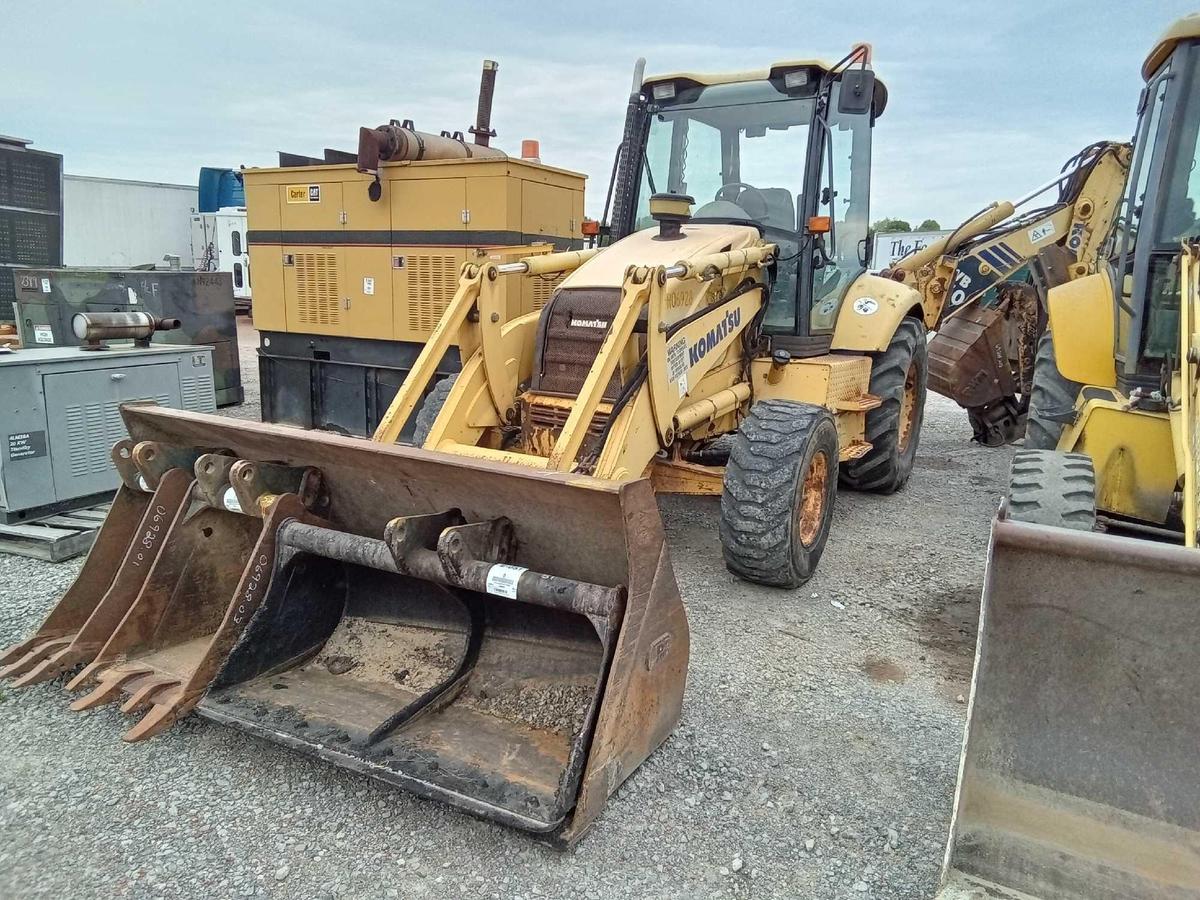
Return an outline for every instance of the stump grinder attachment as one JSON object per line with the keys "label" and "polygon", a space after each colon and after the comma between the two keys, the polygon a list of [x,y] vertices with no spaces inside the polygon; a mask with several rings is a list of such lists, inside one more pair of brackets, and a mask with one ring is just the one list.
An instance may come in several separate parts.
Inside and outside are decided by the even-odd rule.
{"label": "stump grinder attachment", "polygon": [[954,814],[939,900],[1051,900],[1196,900],[1200,895],[1200,784],[1195,769],[1200,739],[1200,669],[1196,664],[1196,637],[1200,631],[1200,555],[1195,550],[1137,539],[1000,520],[993,527],[970,704]]}
{"label": "stump grinder attachment", "polygon": [[[679,722],[689,648],[688,626],[666,550],[662,526],[649,481],[612,482],[278,426],[144,406],[122,409],[132,440],[173,447],[221,447],[222,454],[198,451],[190,494],[180,498],[151,572],[91,663],[68,686],[98,685],[74,706],[80,709],[130,694],[125,709],[154,708],[128,737],[150,735],[197,704],[202,716],[565,845],[575,842],[590,826],[611,794],[671,732]],[[237,490],[245,466],[255,471],[259,490]]]}

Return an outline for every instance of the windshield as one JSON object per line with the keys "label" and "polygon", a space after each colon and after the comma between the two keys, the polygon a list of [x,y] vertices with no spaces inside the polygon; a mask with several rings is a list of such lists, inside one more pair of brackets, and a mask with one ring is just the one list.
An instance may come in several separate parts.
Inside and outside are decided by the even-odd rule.
{"label": "windshield", "polygon": [[794,236],[798,229],[810,133],[815,103],[812,98],[789,98],[763,82],[711,86],[700,93],[695,102],[664,106],[652,114],[637,214],[638,229],[655,225],[649,214],[649,196],[654,193],[667,192],[691,195],[695,199],[694,218],[750,219],[777,233],[772,238]]}
{"label": "windshield", "polygon": [[[866,116],[837,113],[840,82],[834,82],[824,120],[819,115],[814,83],[804,96],[784,93],[772,82],[759,81],[684,88],[676,98],[650,106],[650,123],[636,209],[635,228],[653,227],[648,198],[655,193],[685,194],[694,198],[693,219],[750,220],[761,226],[767,239],[779,246],[779,264],[763,327],[772,332],[831,332],[844,291],[863,268],[869,194],[870,119]],[[832,228],[822,239],[821,267],[812,274],[811,313],[797,309],[797,300],[809,291],[800,281],[802,248],[813,249],[806,231],[807,216],[828,216]],[[810,163],[810,152],[822,155]]]}

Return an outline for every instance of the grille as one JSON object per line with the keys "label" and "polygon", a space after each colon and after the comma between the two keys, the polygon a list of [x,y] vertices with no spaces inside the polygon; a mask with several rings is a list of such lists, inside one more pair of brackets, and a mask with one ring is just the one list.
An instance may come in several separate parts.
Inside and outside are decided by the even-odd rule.
{"label": "grille", "polygon": [[407,260],[409,287],[408,324],[410,329],[420,332],[431,332],[448,306],[457,286],[458,268],[455,255],[432,255],[410,255]]}
{"label": "grille", "polygon": [[0,210],[0,262],[36,266],[61,265],[60,218],[56,215],[19,212],[11,210]]}
{"label": "grille", "polygon": [[182,409],[199,412],[215,412],[213,380],[211,375],[206,374],[193,377],[182,378],[180,384],[181,390]]}
{"label": "grille", "polygon": [[[595,360],[600,346],[619,307],[621,295],[620,288],[570,289],[558,291],[543,311],[539,325],[533,383],[533,391],[562,396],[576,396]],[[620,390],[619,373],[615,371],[603,394],[605,400],[615,400]]]}
{"label": "grille", "polygon": [[565,273],[561,273],[551,278],[538,277],[532,278],[532,294],[533,308],[540,311],[551,298],[557,287],[565,277]]}
{"label": "grille", "polygon": [[[82,477],[112,471],[111,448],[114,443],[128,436],[120,412],[120,404],[131,401],[124,400],[115,402],[70,405],[65,409],[68,443],[69,466],[72,477]],[[170,396],[161,395],[156,397],[144,397],[139,400],[153,400],[161,406],[169,406]]]}
{"label": "grille", "polygon": [[308,252],[295,254],[299,322],[304,324],[328,326],[340,324],[340,303],[337,258],[335,253]]}
{"label": "grille", "polygon": [[0,153],[0,204],[56,212],[61,210],[60,158],[43,156],[22,151]]}

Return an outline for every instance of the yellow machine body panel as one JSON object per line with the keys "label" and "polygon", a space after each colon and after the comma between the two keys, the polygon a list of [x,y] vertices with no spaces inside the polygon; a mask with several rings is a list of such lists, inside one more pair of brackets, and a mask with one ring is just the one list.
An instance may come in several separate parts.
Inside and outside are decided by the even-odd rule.
{"label": "yellow machine body panel", "polygon": [[1096,504],[1098,510],[1157,524],[1166,522],[1179,478],[1179,474],[1170,418],[1166,413],[1128,408],[1128,400],[1114,390],[1088,387],[1081,394],[1075,423],[1064,429],[1058,449],[1065,452],[1085,453],[1093,459],[1096,475]]}
{"label": "yellow machine body panel", "polygon": [[1055,354],[1059,370],[1065,378],[1083,384],[1116,387],[1116,376],[1113,358],[1114,338],[1113,317],[1115,306],[1111,280],[1107,273],[1100,272],[1051,288],[1047,297],[1050,330],[1054,334]]}
{"label": "yellow machine body panel", "polygon": [[[850,285],[838,308],[831,305],[827,314],[831,319],[836,316],[831,349],[874,352],[886,349],[901,321],[908,315],[919,316],[928,328],[935,325],[941,313],[941,304],[930,298],[925,298],[910,286],[890,279],[870,274],[862,274]],[[814,320],[822,314],[819,307],[814,312]]]}
{"label": "yellow machine body panel", "polygon": [[[248,170],[244,171],[251,262],[255,283],[254,323],[261,330],[424,343],[457,288],[459,269],[468,260],[504,261],[531,252],[531,245],[546,243],[548,249],[566,249],[582,240],[584,176],[524,160],[489,158],[390,163],[381,167],[381,197],[373,202],[367,192],[373,180],[350,163]],[[544,304],[553,289],[552,281],[506,282],[513,310],[532,311]]]}

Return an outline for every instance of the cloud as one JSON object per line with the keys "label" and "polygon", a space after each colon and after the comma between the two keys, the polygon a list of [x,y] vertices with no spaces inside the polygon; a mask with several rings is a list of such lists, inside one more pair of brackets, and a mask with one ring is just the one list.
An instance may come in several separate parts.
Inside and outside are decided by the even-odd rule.
{"label": "cloud", "polygon": [[874,43],[874,65],[890,88],[890,104],[875,133],[873,215],[957,222],[994,199],[1012,198],[1053,177],[1065,159],[1093,140],[1126,137],[1132,132],[1141,61],[1156,35],[1188,7],[1176,0],[1124,3],[1099,10],[1093,2],[980,4],[862,1],[850,8],[767,1],[732,9],[727,2],[696,0],[686,6],[614,0],[598,5],[542,6],[505,2],[376,3],[360,0],[352,6],[280,1],[259,3],[155,4],[132,3],[23,5],[5,14],[10,33],[0,91],[3,130],[64,154],[68,173],[192,183],[201,165],[273,165],[278,149],[317,155],[326,147],[353,149],[359,126],[408,117],[427,130],[464,130],[472,123],[482,57],[500,61],[494,120],[501,147],[515,152],[523,138],[538,138],[545,162],[588,173],[588,211],[599,214],[621,128],[634,58],[645,55],[649,71],[745,69],[795,57],[838,58],[858,39]]}

